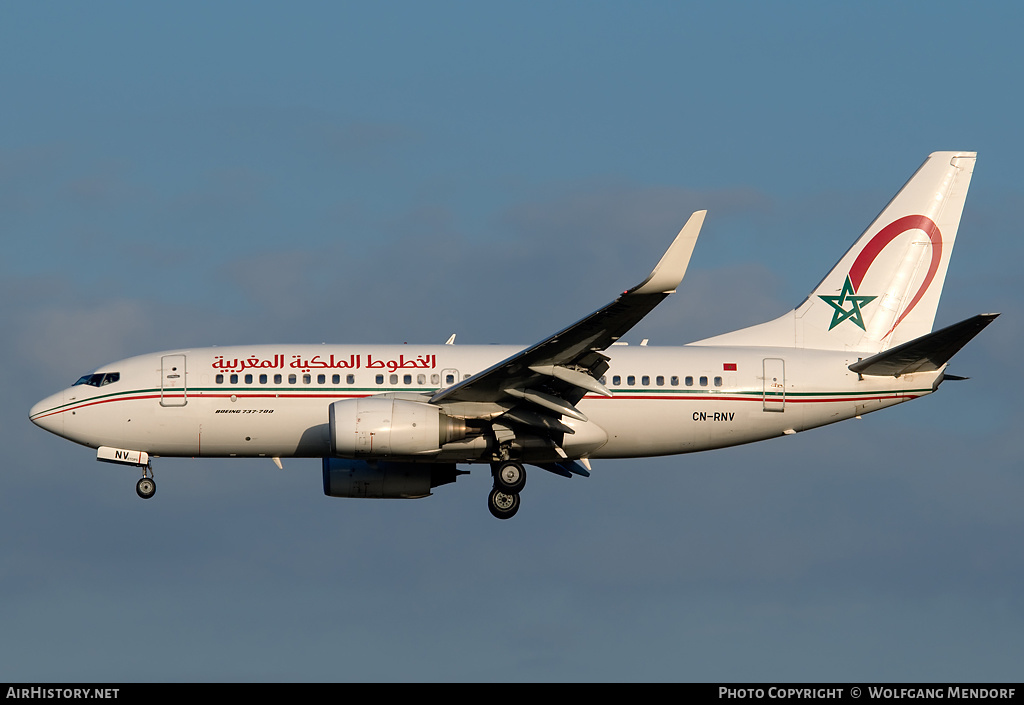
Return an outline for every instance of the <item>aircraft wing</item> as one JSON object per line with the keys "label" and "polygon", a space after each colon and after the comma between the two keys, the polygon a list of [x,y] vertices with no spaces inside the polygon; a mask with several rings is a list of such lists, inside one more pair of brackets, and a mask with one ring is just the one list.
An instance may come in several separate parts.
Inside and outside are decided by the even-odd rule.
{"label": "aircraft wing", "polygon": [[489,368],[435,394],[431,403],[525,401],[537,407],[583,420],[584,416],[573,406],[589,391],[608,396],[612,395],[598,380],[608,368],[607,359],[602,353],[676,289],[684,276],[707,211],[696,211],[689,219],[647,279],[622,294],[613,302],[557,333]]}

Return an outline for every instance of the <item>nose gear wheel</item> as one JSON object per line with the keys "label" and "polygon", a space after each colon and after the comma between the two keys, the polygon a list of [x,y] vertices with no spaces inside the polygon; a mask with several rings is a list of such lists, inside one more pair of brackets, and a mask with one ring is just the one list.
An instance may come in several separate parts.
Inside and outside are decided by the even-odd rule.
{"label": "nose gear wheel", "polygon": [[148,465],[143,468],[143,477],[136,483],[136,491],[138,496],[143,499],[149,499],[153,497],[156,491],[156,486],[155,481],[152,476],[152,467]]}

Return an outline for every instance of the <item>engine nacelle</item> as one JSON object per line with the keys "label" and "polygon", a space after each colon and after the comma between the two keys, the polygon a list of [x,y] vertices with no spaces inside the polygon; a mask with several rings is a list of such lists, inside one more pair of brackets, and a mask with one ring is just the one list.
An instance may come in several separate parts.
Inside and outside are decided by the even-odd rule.
{"label": "engine nacelle", "polygon": [[454,463],[400,463],[372,460],[357,460],[334,458],[323,458],[323,482],[325,495],[335,497],[360,498],[420,498],[429,496],[431,488],[454,482],[460,473]]}
{"label": "engine nacelle", "polygon": [[329,407],[329,429],[332,455],[345,458],[376,458],[422,456],[436,454],[446,442],[463,439],[467,434],[465,421],[448,416],[438,407],[427,403],[383,397],[369,397],[335,402]]}

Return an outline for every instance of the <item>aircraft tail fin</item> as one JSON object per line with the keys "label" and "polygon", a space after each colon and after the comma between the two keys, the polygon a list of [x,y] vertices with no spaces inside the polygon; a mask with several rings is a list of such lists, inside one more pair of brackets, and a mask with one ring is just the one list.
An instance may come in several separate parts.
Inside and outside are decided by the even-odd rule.
{"label": "aircraft tail fin", "polygon": [[973,152],[936,152],[930,156],[796,312],[796,318],[803,328],[805,348],[887,350],[931,332],[976,158]]}
{"label": "aircraft tail fin", "polygon": [[930,334],[976,159],[975,152],[934,152],[928,158],[813,291],[795,310],[777,320],[696,343],[700,344],[771,345],[877,353]]}

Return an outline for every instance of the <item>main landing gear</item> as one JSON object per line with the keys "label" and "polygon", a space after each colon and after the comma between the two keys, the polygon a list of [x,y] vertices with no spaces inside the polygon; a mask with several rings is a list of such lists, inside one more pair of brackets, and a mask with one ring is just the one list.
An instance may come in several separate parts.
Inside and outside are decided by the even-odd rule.
{"label": "main landing gear", "polygon": [[514,461],[504,461],[500,463],[492,464],[492,472],[494,480],[494,487],[488,496],[488,507],[491,514],[498,519],[510,519],[516,514],[520,506],[520,494],[526,483],[526,472],[522,464]]}
{"label": "main landing gear", "polygon": [[136,483],[136,491],[139,497],[143,499],[148,499],[152,498],[156,491],[156,486],[155,481],[152,476],[152,467],[148,465],[143,468],[143,477]]}

